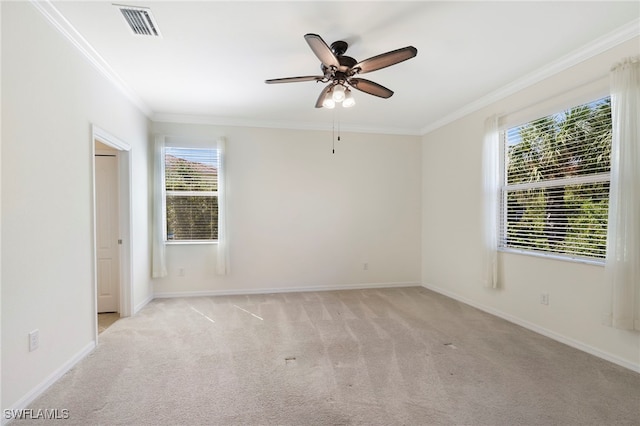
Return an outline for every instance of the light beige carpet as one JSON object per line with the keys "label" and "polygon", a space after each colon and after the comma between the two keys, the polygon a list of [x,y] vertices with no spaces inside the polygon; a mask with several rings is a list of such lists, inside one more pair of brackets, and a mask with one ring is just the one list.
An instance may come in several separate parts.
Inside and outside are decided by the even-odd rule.
{"label": "light beige carpet", "polygon": [[100,335],[99,347],[30,406],[34,409],[68,409],[69,419],[60,424],[89,424],[314,425],[638,425],[640,421],[640,375],[589,355],[422,288],[410,288],[217,297],[161,299],[152,302],[134,317],[121,319]]}

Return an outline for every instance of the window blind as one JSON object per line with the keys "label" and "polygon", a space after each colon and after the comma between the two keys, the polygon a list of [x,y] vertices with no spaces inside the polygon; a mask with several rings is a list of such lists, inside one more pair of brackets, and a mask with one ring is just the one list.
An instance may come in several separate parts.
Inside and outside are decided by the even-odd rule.
{"label": "window blind", "polygon": [[218,234],[218,158],[216,149],[205,149],[165,147],[165,172],[166,216],[167,225],[166,234],[166,240],[173,241],[217,240]]}
{"label": "window blind", "polygon": [[611,142],[611,116],[610,99],[607,97],[554,114],[503,131],[504,155],[502,197],[500,224],[500,247],[551,253],[572,257],[581,257],[601,259],[605,257],[607,225]]}

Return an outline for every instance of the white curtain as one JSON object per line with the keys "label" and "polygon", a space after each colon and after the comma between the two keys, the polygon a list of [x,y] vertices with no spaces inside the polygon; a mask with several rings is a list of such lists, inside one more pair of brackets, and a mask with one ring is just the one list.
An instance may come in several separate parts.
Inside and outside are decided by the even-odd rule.
{"label": "white curtain", "polygon": [[499,133],[497,116],[493,115],[485,121],[485,132],[483,144],[482,171],[483,192],[482,197],[483,244],[484,270],[483,283],[486,288],[498,288],[498,221],[500,184],[499,175]]}
{"label": "white curtain", "polygon": [[226,171],[225,167],[226,157],[226,140],[222,138],[217,141],[218,157],[218,231],[217,258],[216,273],[219,275],[225,275],[229,273],[229,262],[226,219]]}
{"label": "white curtain", "polygon": [[605,323],[616,328],[628,330],[640,330],[640,126],[638,122],[640,118],[640,57],[627,59],[613,68],[610,75],[611,79],[612,131],[611,166],[611,176],[606,260],[605,268],[606,286],[606,302]]}
{"label": "white curtain", "polygon": [[164,228],[165,222],[163,206],[164,188],[164,136],[156,136],[154,146],[153,169],[153,176],[152,237],[152,278],[158,278],[167,276],[164,236]]}

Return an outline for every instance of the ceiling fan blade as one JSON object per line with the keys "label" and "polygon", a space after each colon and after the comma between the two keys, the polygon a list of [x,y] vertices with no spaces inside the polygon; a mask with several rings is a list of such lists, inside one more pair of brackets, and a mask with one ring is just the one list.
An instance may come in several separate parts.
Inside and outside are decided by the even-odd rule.
{"label": "ceiling fan blade", "polygon": [[356,71],[356,73],[365,73],[375,71],[404,61],[412,58],[417,55],[417,49],[411,45],[403,48],[378,55],[364,60],[354,65],[351,69]]}
{"label": "ceiling fan blade", "polygon": [[365,79],[355,78],[350,78],[348,81],[349,84],[356,89],[369,94],[383,98],[388,98],[392,96],[394,92],[391,90],[379,84]]}
{"label": "ceiling fan blade", "polygon": [[338,60],[331,49],[319,35],[309,33],[304,36],[305,39],[314,53],[327,68],[334,67],[338,68],[340,65]]}
{"label": "ceiling fan blade", "polygon": [[323,106],[323,102],[327,92],[329,91],[332,86],[332,84],[328,84],[322,91],[316,102],[315,107],[318,108],[322,108]]}
{"label": "ceiling fan blade", "polygon": [[301,76],[299,77],[280,78],[274,79],[270,79],[264,81],[268,84],[283,83],[299,82],[312,81],[322,81],[324,78],[324,76]]}

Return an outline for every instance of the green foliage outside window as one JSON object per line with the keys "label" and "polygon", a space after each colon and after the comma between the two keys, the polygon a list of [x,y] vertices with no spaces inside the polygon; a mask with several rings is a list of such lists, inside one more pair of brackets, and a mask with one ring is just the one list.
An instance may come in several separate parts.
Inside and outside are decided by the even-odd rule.
{"label": "green foliage outside window", "polygon": [[503,188],[503,201],[506,205],[503,212],[503,226],[502,245],[506,247],[555,253],[573,256],[604,258],[606,245],[611,141],[611,121],[610,98],[600,100],[530,122],[506,132],[506,184]]}
{"label": "green foliage outside window", "polygon": [[168,240],[218,240],[218,212],[217,197],[199,197],[167,196],[167,232]]}
{"label": "green foliage outside window", "polygon": [[174,241],[207,240],[218,240],[218,223],[217,174],[215,150],[211,149],[175,149],[167,148],[165,158],[166,219],[167,223],[167,240]]}

